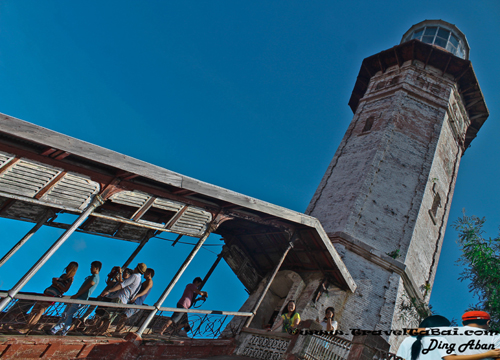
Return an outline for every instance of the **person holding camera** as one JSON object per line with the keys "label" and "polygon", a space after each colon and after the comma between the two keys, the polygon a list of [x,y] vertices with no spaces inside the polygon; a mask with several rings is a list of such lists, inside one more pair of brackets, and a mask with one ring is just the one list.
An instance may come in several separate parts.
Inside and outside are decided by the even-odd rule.
{"label": "person holding camera", "polygon": [[[203,282],[200,277],[196,277],[193,281],[193,283],[187,285],[181,298],[177,304],[177,308],[189,309],[192,305],[196,297],[196,295],[200,295],[201,297],[206,299],[208,296],[208,292],[199,290],[199,288]],[[174,312],[171,318],[167,320],[167,321],[161,330],[159,335],[162,335],[173,323],[178,324],[188,324],[188,317],[187,313],[179,312]]]}
{"label": "person holding camera", "polygon": [[325,316],[323,320],[320,324],[322,325],[323,330],[332,331],[336,331],[338,327],[338,323],[334,319],[335,313],[335,309],[332,307],[328,307],[325,311]]}

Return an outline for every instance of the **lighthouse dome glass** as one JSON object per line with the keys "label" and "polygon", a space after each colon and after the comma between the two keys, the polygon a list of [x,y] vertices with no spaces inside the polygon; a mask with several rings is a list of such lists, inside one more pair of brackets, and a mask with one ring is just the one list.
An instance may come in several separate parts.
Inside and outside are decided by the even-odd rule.
{"label": "lighthouse dome glass", "polygon": [[403,37],[402,43],[415,39],[419,40],[425,43],[431,44],[442,48],[448,51],[454,55],[463,59],[468,59],[468,45],[464,35],[453,25],[441,20],[427,20],[413,26]]}

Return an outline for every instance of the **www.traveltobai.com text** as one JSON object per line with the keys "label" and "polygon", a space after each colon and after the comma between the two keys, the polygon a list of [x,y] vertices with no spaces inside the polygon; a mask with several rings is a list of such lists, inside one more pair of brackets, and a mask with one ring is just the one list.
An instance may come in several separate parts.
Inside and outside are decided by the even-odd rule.
{"label": "www.traveltobai.com text", "polygon": [[388,336],[392,335],[399,336],[408,335],[412,336],[423,335],[446,336],[461,335],[471,336],[490,335],[497,335],[500,333],[492,330],[484,330],[480,329],[474,330],[463,330],[457,327],[446,329],[438,329],[434,328],[423,330],[413,328],[409,329],[405,328],[401,329],[379,330],[350,329],[350,331],[344,331],[340,330],[334,331],[302,329],[300,329],[300,335],[352,335],[356,336],[371,335],[380,336],[384,335]]}

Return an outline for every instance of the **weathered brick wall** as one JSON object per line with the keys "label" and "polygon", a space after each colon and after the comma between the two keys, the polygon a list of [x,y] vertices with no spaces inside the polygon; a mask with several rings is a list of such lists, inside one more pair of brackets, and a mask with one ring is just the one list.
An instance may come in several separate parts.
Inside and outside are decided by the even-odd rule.
{"label": "weathered brick wall", "polygon": [[[462,149],[459,144],[468,120],[454,83],[439,70],[417,62],[406,62],[401,67],[395,66],[373,76],[366,93],[360,103],[351,123],[306,212],[320,220],[326,231],[332,236],[355,240],[359,249],[371,253],[374,249],[383,254],[399,251],[398,261],[406,265],[406,270],[412,277],[417,291],[427,283],[432,285],[442,243]],[[346,328],[379,329],[401,328],[404,324],[397,309],[405,290],[400,274],[391,270],[391,264],[380,265],[380,255],[375,261],[368,256],[362,256],[340,242],[335,246],[358,286],[356,293],[347,296],[339,323]],[[442,203],[434,216],[429,215],[437,192]],[[394,337],[388,340],[394,345],[403,339]],[[368,130],[367,122],[374,124]]]}

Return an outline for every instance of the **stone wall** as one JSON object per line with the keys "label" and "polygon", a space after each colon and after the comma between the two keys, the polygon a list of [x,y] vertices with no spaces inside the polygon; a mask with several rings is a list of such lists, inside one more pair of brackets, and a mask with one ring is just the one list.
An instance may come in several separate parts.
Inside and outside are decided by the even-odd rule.
{"label": "stone wall", "polygon": [[[463,150],[461,146],[468,119],[454,82],[440,71],[417,61],[409,61],[400,66],[394,66],[371,77],[367,92],[361,100],[351,123],[306,212],[319,219],[329,235],[358,287],[356,294],[347,294],[339,322],[346,328],[379,329],[401,328],[406,325],[398,311],[399,303],[406,298],[413,297],[428,301],[438,261],[460,160]],[[392,345],[397,345],[403,337],[386,337]],[[396,259],[388,259],[389,255]]]}

